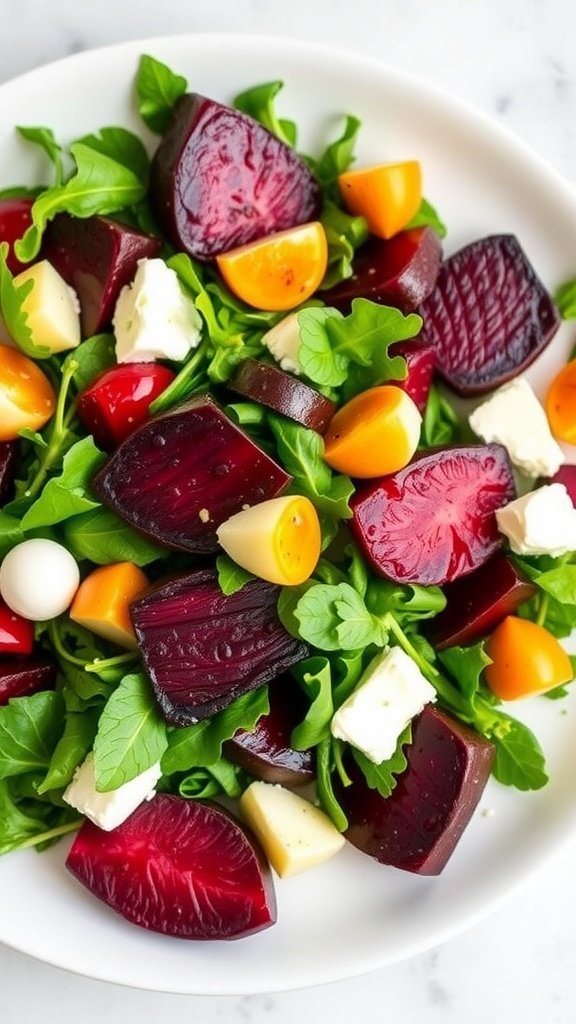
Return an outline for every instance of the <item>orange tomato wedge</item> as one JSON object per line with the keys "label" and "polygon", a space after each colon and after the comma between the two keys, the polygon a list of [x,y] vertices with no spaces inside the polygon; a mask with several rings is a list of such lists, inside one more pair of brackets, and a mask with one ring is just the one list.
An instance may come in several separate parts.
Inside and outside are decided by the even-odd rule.
{"label": "orange tomato wedge", "polygon": [[139,567],[130,562],[124,562],[103,566],[95,570],[83,580],[77,592],[70,610],[70,616],[74,621],[107,640],[127,649],[136,649],[137,643],[129,612],[129,604],[149,586],[148,579]]}
{"label": "orange tomato wedge", "polygon": [[572,360],[562,368],[553,380],[546,399],[546,410],[551,429],[556,438],[571,444],[576,444],[576,360]]}
{"label": "orange tomato wedge", "polygon": [[8,441],[15,440],[22,429],[39,430],[51,419],[56,407],[56,397],[51,384],[48,379],[35,363],[16,348],[0,345],[0,441]]}
{"label": "orange tomato wedge", "polygon": [[220,545],[236,563],[255,575],[270,582],[282,585],[296,585],[304,582],[312,573],[319,559],[321,547],[321,532],[317,512],[308,498],[296,495],[276,498],[261,503],[232,516],[218,528],[217,534]]}
{"label": "orange tomato wedge", "polygon": [[514,700],[545,692],[572,680],[574,673],[568,656],[556,638],[543,627],[531,621],[508,615],[492,634],[486,644],[486,650],[493,663],[485,668],[486,682],[494,694],[502,700]]}
{"label": "orange tomato wedge", "polygon": [[413,400],[401,389],[394,385],[382,385],[359,394],[339,410],[332,419],[324,437],[325,447],[324,460],[333,468],[342,473],[358,478],[372,478],[395,472],[408,464],[415,452],[419,441],[422,418]]}
{"label": "orange tomato wedge", "polygon": [[404,162],[384,164],[345,172],[338,179],[341,195],[346,207],[350,213],[364,217],[371,233],[387,240],[407,226],[419,209],[422,199],[422,180],[420,164],[416,160]]}
{"label": "orange tomato wedge", "polygon": [[311,296],[321,283],[327,267],[328,251],[326,235],[320,222],[312,222],[276,234],[230,251],[217,257],[217,265],[226,284],[235,295],[249,305],[266,311],[280,311],[293,309]]}

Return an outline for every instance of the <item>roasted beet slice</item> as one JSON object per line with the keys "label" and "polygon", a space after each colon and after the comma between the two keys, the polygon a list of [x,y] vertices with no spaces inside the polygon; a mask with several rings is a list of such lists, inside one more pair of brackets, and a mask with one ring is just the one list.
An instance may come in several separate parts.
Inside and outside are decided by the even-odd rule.
{"label": "roasted beet slice", "polygon": [[576,465],[564,464],[553,477],[546,480],[547,484],[558,483],[564,485],[574,505],[576,506]]}
{"label": "roasted beet slice", "polygon": [[155,257],[159,252],[161,244],[158,239],[104,217],[97,216],[81,219],[63,213],[56,216],[48,225],[43,239],[42,256],[54,266],[68,284],[77,292],[80,304],[83,337],[89,337],[109,327],[120,290],[132,280],[136,272],[138,259]]}
{"label": "roasted beet slice", "polygon": [[501,539],[493,512],[515,498],[513,474],[505,449],[496,444],[435,449],[418,456],[403,470],[360,487],[351,501],[353,511],[352,528],[370,565],[380,574],[399,583],[444,584],[478,568],[500,547]]}
{"label": "roasted beet slice", "polygon": [[271,682],[269,689],[270,708],[268,713],[261,717],[252,731],[239,730],[233,738],[224,744],[223,751],[227,758],[240,766],[252,776],[266,782],[288,786],[303,785],[314,781],[314,755],[312,749],[296,750],[291,745],[291,736],[294,728],[304,719],[308,706],[303,694],[294,679],[287,674]]}
{"label": "roasted beet slice", "polygon": [[481,239],[465,247],[445,261],[440,270],[436,288],[418,310],[425,320],[421,337],[436,348],[438,370],[452,387],[462,395],[481,394],[500,385],[529,366],[551,340],[560,324],[560,316],[550,297],[515,237],[511,235],[497,235]]}
{"label": "roasted beet slice", "polygon": [[7,442],[0,442],[0,505],[8,499],[15,474],[18,454],[18,446],[16,442],[11,441]]}
{"label": "roasted beet slice", "polygon": [[6,242],[9,246],[7,265],[12,274],[16,275],[25,269],[27,265],[18,261],[14,253],[14,242],[20,239],[31,224],[31,210],[33,202],[31,198],[15,198],[0,199],[0,243]]}
{"label": "roasted beet slice", "polygon": [[171,121],[152,162],[151,190],[159,216],[166,232],[176,246],[201,260],[208,260],[222,253],[271,234],[317,219],[320,206],[320,189],[312,174],[297,154],[251,118],[238,111],[197,94],[186,94],[176,103]]}
{"label": "roasted beet slice", "polygon": [[439,650],[456,645],[464,646],[472,644],[492,631],[507,615],[514,614],[520,605],[534,595],[537,588],[520,573],[509,559],[502,552],[498,552],[478,569],[446,586],[444,591],[447,601],[446,608],[428,624],[427,633],[429,638]]}
{"label": "roasted beet slice", "polygon": [[424,875],[435,875],[441,872],[452,854],[480,799],[490,774],[494,753],[494,745],[444,712],[429,705],[414,722],[412,744],[405,748],[408,765],[389,798],[383,798],[376,789],[369,788],[361,771],[351,759],[346,766],[353,783],[345,788],[337,781],[337,796],[349,821],[346,837],[352,844],[381,863]]}
{"label": "roasted beet slice", "polygon": [[197,802],[161,793],[143,804],[121,825],[109,833],[88,822],[84,823],[76,836],[65,866],[91,893],[129,921],[146,929],[180,938],[196,940],[237,939],[274,925],[276,918],[276,900],[270,868],[255,838],[231,813],[207,801]]}
{"label": "roasted beet slice", "polygon": [[315,389],[280,369],[253,359],[246,359],[237,368],[228,384],[232,390],[279,413],[294,421],[319,433],[324,433],[336,410],[335,404],[323,396]]}
{"label": "roasted beet slice", "polygon": [[390,356],[398,355],[405,358],[407,366],[407,377],[401,381],[389,382],[396,384],[412,398],[421,413],[424,411],[432,383],[436,359],[434,348],[428,343],[418,339],[396,343],[390,347]]}
{"label": "roasted beet slice", "polygon": [[352,276],[331,289],[322,292],[322,297],[328,306],[333,306],[346,313],[350,310],[352,302],[355,298],[363,297],[379,303],[399,307],[405,314],[414,310],[429,296],[435,286],[439,271],[442,253],[440,241],[435,231],[427,226],[401,232],[388,240],[372,238],[357,251],[354,260],[354,272]]}
{"label": "roasted beet slice", "polygon": [[131,604],[131,615],[144,664],[152,683],[157,700],[167,720],[177,725],[187,725],[211,715],[225,707],[242,694],[272,679],[307,655],[307,645],[288,634],[279,620],[276,608],[280,588],[261,581],[250,582],[233,595],[225,596],[220,589],[215,571],[207,569],[169,581]]}
{"label": "roasted beet slice", "polygon": [[36,657],[11,657],[1,660],[0,665],[0,706],[6,705],[11,698],[28,696],[39,691],[53,689],[56,683],[57,671],[57,665],[47,659]]}
{"label": "roasted beet slice", "polygon": [[124,520],[154,540],[168,547],[200,553],[212,552],[218,549],[216,529],[225,520],[245,507],[278,496],[290,482],[290,476],[279,466],[240,428],[234,425],[209,396],[199,396],[148,422],[127,438],[92,482],[96,493]]}

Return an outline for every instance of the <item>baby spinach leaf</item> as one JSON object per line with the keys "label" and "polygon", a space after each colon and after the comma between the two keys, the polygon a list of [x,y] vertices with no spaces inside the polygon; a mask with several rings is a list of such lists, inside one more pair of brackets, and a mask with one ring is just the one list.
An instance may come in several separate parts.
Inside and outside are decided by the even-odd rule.
{"label": "baby spinach leaf", "polygon": [[178,793],[186,799],[202,799],[209,798],[223,793],[231,799],[237,799],[241,794],[244,787],[240,783],[238,767],[222,757],[218,762],[208,767],[197,768],[180,782],[178,786]]}
{"label": "baby spinach leaf", "polygon": [[224,595],[229,596],[237,592],[247,583],[256,578],[249,572],[238,565],[226,555],[219,555],[216,560],[216,564],[218,575],[218,583]]}
{"label": "baby spinach leaf", "polygon": [[294,122],[279,118],[275,109],[275,99],[285,84],[281,81],[274,81],[255,86],[237,95],[233,101],[233,106],[237,109],[256,120],[281,141],[292,148],[296,145],[297,137],[297,130]]}
{"label": "baby spinach leaf", "polygon": [[19,519],[10,515],[3,510],[0,510],[0,560],[14,547],[25,539]]}
{"label": "baby spinach leaf", "polygon": [[292,673],[302,687],[310,701],[310,706],[303,721],[294,728],[291,738],[292,746],[298,750],[305,750],[316,745],[330,735],[330,724],[334,711],[332,696],[332,685],[331,666],[328,658],[319,656],[307,659],[294,667]]}
{"label": "baby spinach leaf", "polygon": [[404,749],[405,745],[410,745],[412,741],[411,724],[409,724],[399,738],[396,750],[391,758],[379,764],[375,764],[358,749],[352,746],[350,748],[352,755],[362,772],[369,788],[377,790],[382,797],[389,798],[396,785],[398,776],[406,770],[408,763]]}
{"label": "baby spinach leaf", "polygon": [[[46,826],[42,818],[32,814],[28,805],[25,811],[18,803],[6,781],[0,781],[0,819],[2,823],[2,828],[0,834],[0,854],[4,854],[21,846],[24,842],[45,831]],[[43,811],[45,815],[51,812],[48,808]],[[38,805],[38,810],[41,811],[41,805]]]}
{"label": "baby spinach leaf", "polygon": [[87,559],[98,565],[105,565],[117,562],[128,561],[142,567],[166,556],[167,551],[134,530],[109,509],[98,507],[81,515],[76,515],[65,523],[64,530],[67,547],[76,559]]}
{"label": "baby spinach leaf", "polygon": [[447,234],[447,228],[440,218],[436,210],[429,201],[423,198],[419,209],[415,215],[406,227],[406,230],[419,227],[424,227],[428,226],[434,229],[442,240]]}
{"label": "baby spinach leaf", "polygon": [[563,319],[576,319],[576,279],[564,283],[563,285],[559,287],[554,296],[555,303]]}
{"label": "baby spinach leaf", "polygon": [[472,703],[479,690],[482,676],[487,665],[491,664],[491,660],[485,649],[485,645],[482,641],[472,646],[468,647],[455,646],[438,652],[438,657],[452,677],[462,694]]}
{"label": "baby spinach leaf", "polygon": [[238,698],[228,707],[210,718],[199,722],[191,726],[171,731],[169,738],[169,745],[162,759],[162,772],[168,775],[195,767],[211,767],[219,761],[222,755],[222,746],[225,740],[232,738],[238,730],[252,731],[259,718],[269,712],[268,688],[264,686],[249,692]]}
{"label": "baby spinach leaf", "polygon": [[150,169],[150,161],[146,150],[141,140],[133,133],[122,127],[116,126],[110,126],[99,129],[98,133],[85,136],[77,140],[78,143],[115,162],[132,172],[145,190],[148,185]]}
{"label": "baby spinach leaf", "polygon": [[184,77],[173,72],[168,66],[148,55],[141,55],[138,67],[135,86],[139,112],[142,119],[151,131],[161,135],[166,130],[174,104],[187,91],[187,82]]}
{"label": "baby spinach leaf", "polygon": [[64,457],[61,475],[48,481],[39,497],[22,517],[22,529],[26,531],[58,523],[78,514],[98,507],[100,503],[89,495],[89,489],[93,476],[105,460],[105,455],[94,445],[93,438],[89,436],[74,444]]}
{"label": "baby spinach leaf", "polygon": [[489,737],[496,745],[496,752],[493,770],[494,777],[502,784],[513,786],[521,791],[538,790],[548,783],[548,776],[546,772],[544,754],[534,734],[522,723],[508,716],[499,714],[500,729]]}
{"label": "baby spinach leaf", "polygon": [[142,674],[132,674],[124,677],[117,689],[113,692],[102,713],[94,743],[94,764],[96,789],[100,792],[109,792],[130,781],[138,775],[160,761],[168,745],[167,727],[159,712],[147,679]]}
{"label": "baby spinach leaf", "polygon": [[63,788],[70,783],[77,767],[81,764],[92,747],[97,731],[100,708],[88,708],[79,713],[75,712],[67,714],[64,731],[56,746],[52,755],[46,776],[38,788],[38,794],[43,794],[51,790]]}
{"label": "baby spinach leaf", "polygon": [[343,131],[337,139],[328,145],[319,159],[313,162],[313,171],[325,190],[329,192],[336,182],[339,175],[348,170],[354,161],[354,150],[361,125],[361,121],[355,116],[348,115],[345,119]]}
{"label": "baby spinach leaf", "polygon": [[538,574],[535,581],[540,588],[553,597],[559,602],[564,605],[576,605],[576,565],[570,564],[562,564],[552,569]]}
{"label": "baby spinach leaf", "polygon": [[115,341],[113,335],[104,333],[95,335],[81,343],[78,347],[68,354],[64,360],[62,369],[63,371],[72,364],[73,383],[79,393],[85,390],[94,380],[98,375],[116,364],[115,351]]}
{"label": "baby spinach leaf", "polygon": [[0,708],[0,779],[36,770],[47,770],[51,757],[62,727],[62,703],[60,695],[53,691],[44,691],[29,696],[12,699],[8,704]]}
{"label": "baby spinach leaf", "polygon": [[294,479],[293,487],[296,492],[307,496],[321,513],[339,518],[350,518],[352,514],[348,501],[354,492],[354,487],[349,478],[341,474],[333,474],[323,459],[324,448],[322,438],[316,432],[275,414],[269,414],[268,422],[275,439],[279,457],[283,465]]}
{"label": "baby spinach leaf", "polygon": [[424,412],[422,430],[422,443],[424,447],[437,447],[457,443],[461,438],[462,429],[459,416],[446,397],[442,394],[437,385],[433,383],[429,393],[427,402]]}
{"label": "baby spinach leaf", "polygon": [[39,346],[35,344],[31,331],[28,325],[28,317],[23,307],[34,286],[34,282],[30,280],[18,285],[14,283],[14,279],[7,265],[8,243],[0,242],[0,312],[10,336],[21,351],[35,359],[45,359],[51,356],[50,350],[45,346]]}
{"label": "baby spinach leaf", "polygon": [[44,127],[36,127],[18,126],[17,130],[21,137],[27,141],[39,146],[46,154],[54,167],[55,179],[54,183],[57,187],[62,184],[64,173],[62,154],[62,148],[56,140],[52,129]]}

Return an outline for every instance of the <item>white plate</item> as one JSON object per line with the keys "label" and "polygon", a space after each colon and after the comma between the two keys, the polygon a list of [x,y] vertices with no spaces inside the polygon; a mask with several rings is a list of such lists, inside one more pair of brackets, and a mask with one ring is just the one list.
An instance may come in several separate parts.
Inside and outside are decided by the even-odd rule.
{"label": "white plate", "polygon": [[[348,977],[405,958],[442,941],[474,923],[543,863],[576,829],[576,805],[573,763],[575,693],[567,702],[535,701],[522,707],[523,718],[536,729],[548,757],[551,781],[545,790],[527,796],[490,783],[474,819],[441,877],[421,878],[386,868],[350,848],[320,870],[278,884],[278,925],[241,942],[199,944],[157,936],[127,924],[88,894],[65,871],[66,842],[41,855],[29,851],[0,859],[0,941],[53,964],[93,977],[143,988],[193,994],[234,994],[288,989]],[[576,274],[576,200],[566,182],[499,127],[432,87],[356,56],[278,39],[207,35],[146,40],[79,55],[36,71],[0,87],[0,186],[41,179],[42,158],[15,138],[14,124],[49,125],[63,141],[114,122],[140,130],[130,96],[139,53],[149,52],[189,77],[190,88],[226,101],[250,84],[280,78],[287,84],[281,100],[282,113],[299,121],[302,147],[311,151],[339,127],[341,113],[356,113],[364,122],[358,153],[360,162],[417,157],[423,162],[426,194],[437,206],[449,226],[448,249],[490,232],[516,232],[549,288]],[[566,357],[572,334],[565,327],[529,375],[541,389]]]}

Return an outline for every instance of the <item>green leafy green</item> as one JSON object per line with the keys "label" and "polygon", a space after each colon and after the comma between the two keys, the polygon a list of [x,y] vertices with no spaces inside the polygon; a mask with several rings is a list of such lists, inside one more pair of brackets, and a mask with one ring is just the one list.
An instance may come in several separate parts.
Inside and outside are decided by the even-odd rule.
{"label": "green leafy green", "polygon": [[46,776],[38,788],[38,794],[42,794],[51,790],[63,788],[71,782],[76,768],[81,764],[92,747],[97,732],[100,709],[88,708],[78,712],[68,713],[65,720],[64,731],[53,752]]}
{"label": "green leafy green", "polygon": [[58,739],[62,724],[62,703],[60,695],[53,691],[44,691],[29,696],[12,699],[8,704],[0,708],[0,780],[36,770],[46,771],[50,764],[52,753]]}
{"label": "green leafy green", "polygon": [[303,721],[294,728],[291,738],[291,745],[298,750],[305,750],[316,745],[330,735],[330,724],[334,711],[332,695],[332,677],[330,661],[325,657],[314,657],[301,662],[292,669],[292,673],[299,682],[310,701],[310,706]]}
{"label": "green leafy green", "polygon": [[426,199],[422,199],[420,207],[418,211],[406,227],[407,230],[418,227],[430,227],[435,230],[438,235],[442,239],[447,235],[447,230],[445,225],[440,218],[435,208]]}
{"label": "green leafy green", "polygon": [[45,359],[51,357],[51,351],[45,346],[39,346],[34,342],[31,330],[28,325],[28,316],[24,308],[25,302],[34,288],[34,280],[28,280],[20,284],[15,284],[14,279],[7,265],[8,251],[8,243],[2,242],[0,246],[0,312],[5,323],[10,336],[17,346],[27,355],[36,359]]}
{"label": "green leafy green", "polygon": [[462,429],[459,416],[446,397],[442,394],[437,385],[433,383],[430,390],[423,417],[422,436],[423,445],[427,447],[438,447],[453,444],[461,440]]}
{"label": "green leafy green", "polygon": [[339,831],[344,832],[348,826],[348,821],[335,795],[332,782],[332,774],[334,767],[333,745],[334,741],[330,738],[323,739],[316,749],[317,794],[320,805]]}
{"label": "green leafy green", "polygon": [[307,588],[298,600],[293,614],[299,625],[299,633],[302,638],[317,648],[324,651],[351,651],[364,648],[371,644],[381,647],[388,642],[388,632],[384,623],[377,617],[370,613],[360,595],[347,582],[336,585],[315,584]]}
{"label": "green leafy green", "polygon": [[25,539],[19,519],[10,515],[3,510],[0,510],[0,560],[14,547]]}
{"label": "green leafy green", "polygon": [[168,66],[148,55],[141,55],[138,67],[135,86],[139,112],[142,119],[150,130],[161,135],[166,130],[174,104],[187,91],[187,82],[184,77],[173,72]]}
{"label": "green leafy green", "polygon": [[324,449],[323,442],[319,434],[276,414],[270,414],[267,419],[276,443],[279,457],[285,468],[294,478],[293,489],[298,493],[307,496],[321,513],[339,518],[349,519],[352,514],[349,504],[349,500],[354,492],[354,487],[349,478],[341,474],[334,474],[323,460]]}
{"label": "green leafy green", "polygon": [[563,319],[576,319],[576,279],[567,282],[558,288],[554,296],[555,303]]}
{"label": "green leafy green", "polygon": [[517,720],[505,715],[499,715],[500,731],[490,736],[496,745],[496,753],[493,768],[493,774],[500,783],[511,786],[523,791],[540,789],[548,783],[548,777],[545,767],[545,759],[540,745],[531,730]]}
{"label": "green leafy green", "polygon": [[99,507],[66,521],[64,528],[64,533],[67,547],[76,559],[87,559],[98,565],[105,565],[127,561],[143,567],[167,555],[166,551],[133,529],[109,509]]}
{"label": "green leafy green", "polygon": [[54,166],[55,178],[54,184],[57,186],[61,185],[64,175],[64,171],[62,155],[62,148],[56,140],[52,129],[44,127],[38,127],[18,126],[17,130],[21,137],[27,141],[40,147],[46,154]]}
{"label": "green leafy green", "polygon": [[72,365],[73,382],[77,392],[82,392],[103,372],[116,364],[115,351],[115,340],[112,334],[103,333],[94,336],[84,341],[75,349],[66,356],[63,365],[63,369]]}
{"label": "green leafy green", "polygon": [[150,161],[146,150],[141,140],[133,133],[122,127],[116,126],[109,126],[100,129],[96,134],[90,134],[79,139],[76,143],[92,150],[96,153],[109,159],[132,172],[145,191],[148,185],[150,169]]}
{"label": "green leafy green", "polygon": [[412,742],[411,724],[409,724],[398,739],[397,747],[392,757],[380,764],[376,764],[366,757],[359,749],[351,747],[352,755],[362,772],[369,788],[377,790],[382,797],[388,798],[396,786],[397,776],[403,773],[409,765],[403,748]]}
{"label": "green leafy green", "polygon": [[404,626],[408,623],[431,618],[443,610],[446,604],[446,600],[440,588],[435,586],[424,587],[416,584],[401,585],[379,578],[371,577],[367,587],[366,604],[370,611],[380,616],[392,611],[397,620]]}
{"label": "green leafy green", "polygon": [[226,555],[219,555],[216,560],[216,564],[218,575],[218,583],[224,595],[229,596],[237,592],[247,583],[254,579],[254,575],[241,567]]}
{"label": "green leafy green", "polygon": [[283,87],[283,81],[274,81],[255,86],[237,95],[233,101],[233,106],[259,122],[268,130],[288,146],[292,147],[296,145],[297,137],[296,123],[278,117],[275,108],[276,97]]}
{"label": "green leafy green", "polygon": [[94,444],[92,437],[88,436],[79,441],[69,449],[63,460],[62,471],[60,475],[49,480],[38,498],[31,506],[22,518],[22,529],[26,531],[61,522],[71,517],[98,507],[100,503],[90,496],[90,484],[93,477],[105,460],[105,456]]}
{"label": "green leafy green", "polygon": [[149,681],[142,674],[132,674],[124,677],[117,689],[113,692],[101,715],[94,744],[95,785],[98,792],[108,792],[125,784],[160,761],[168,745],[167,726],[151,693]]}
{"label": "green leafy green", "polygon": [[191,773],[181,780],[178,786],[178,793],[186,799],[197,799],[210,798],[222,793],[232,800],[240,797],[245,785],[241,784],[239,768],[224,758],[221,758],[218,762],[208,767],[197,768]]}
{"label": "green leafy green", "polygon": [[221,759],[223,743],[234,736],[238,730],[252,731],[260,717],[269,711],[268,689],[264,686],[240,696],[224,710],[189,727],[181,728],[170,733],[168,747],[162,759],[162,769],[165,774],[184,771],[197,767],[212,767]]}
{"label": "green leafy green", "polygon": [[331,288],[342,281],[352,276],[355,251],[368,238],[368,230],[366,222],[362,217],[350,215],[341,209],[336,203],[326,199],[320,219],[325,231],[328,244],[328,260],[327,269],[320,288],[321,291]]}

